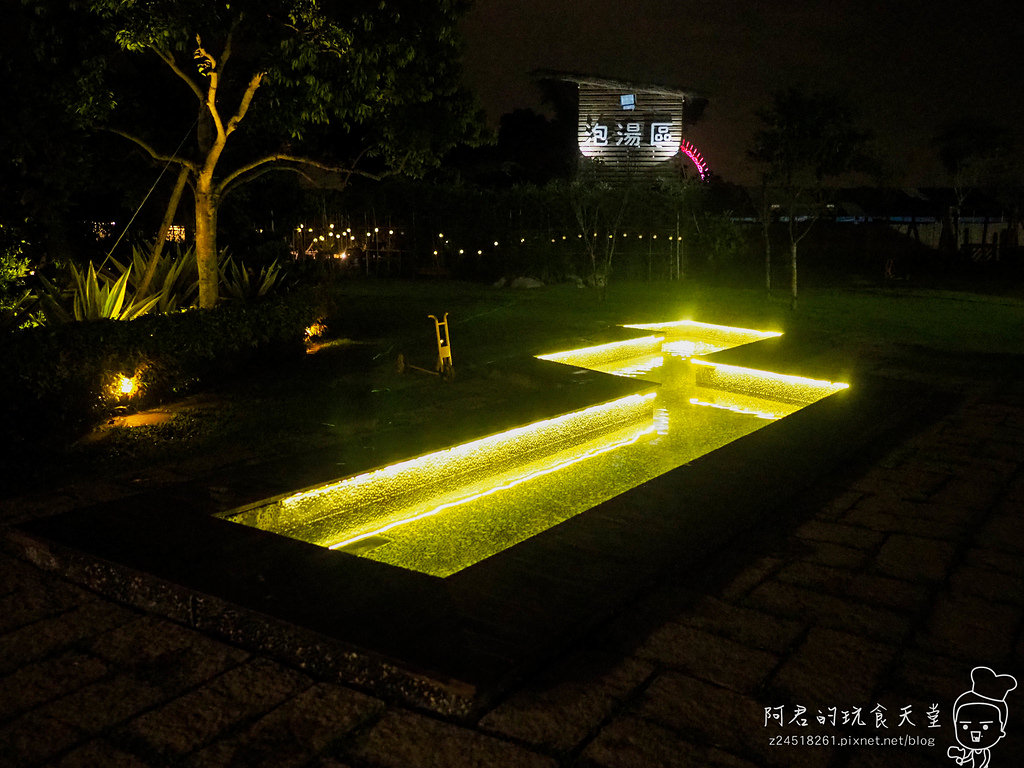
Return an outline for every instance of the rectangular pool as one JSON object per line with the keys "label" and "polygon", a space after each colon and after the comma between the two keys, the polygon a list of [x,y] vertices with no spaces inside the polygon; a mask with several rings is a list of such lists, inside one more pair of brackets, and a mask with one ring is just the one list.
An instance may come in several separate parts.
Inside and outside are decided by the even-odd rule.
{"label": "rectangular pool", "polygon": [[422,456],[224,513],[228,520],[366,558],[439,577],[447,577],[677,467],[790,414],[848,385],[721,364],[704,357],[721,350],[781,335],[777,333],[682,321],[626,326],[649,334],[634,339],[538,356],[553,363],[637,379],[636,393]]}

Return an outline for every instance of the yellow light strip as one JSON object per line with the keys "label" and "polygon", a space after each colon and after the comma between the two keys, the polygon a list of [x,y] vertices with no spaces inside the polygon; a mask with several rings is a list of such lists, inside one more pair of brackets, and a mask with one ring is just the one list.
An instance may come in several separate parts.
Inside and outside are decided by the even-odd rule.
{"label": "yellow light strip", "polygon": [[731,405],[726,405],[702,401],[696,398],[690,398],[689,403],[696,406],[707,407],[728,411],[743,415],[748,415],[767,420],[780,420],[782,416],[769,412],[753,410]]}
{"label": "yellow light strip", "polygon": [[646,336],[639,338],[593,346],[540,355],[535,356],[541,359],[561,362],[560,358],[576,357],[587,357],[604,353],[626,351],[633,347],[646,347],[664,341],[664,336]]}
{"label": "yellow light strip", "polygon": [[560,425],[573,419],[590,416],[603,410],[638,405],[657,396],[655,392],[643,394],[636,394],[549,419],[535,422],[453,447],[373,470],[326,485],[317,487],[288,496],[279,502],[285,506],[294,505],[310,499],[333,493],[344,487],[384,480],[406,471],[420,469],[428,465],[453,459],[479,449],[491,447],[500,442],[514,439],[529,432]]}
{"label": "yellow light strip", "polygon": [[612,443],[586,452],[580,455],[470,496],[440,505],[432,509],[409,518],[392,522],[375,530],[358,535],[329,546],[328,549],[339,549],[370,537],[381,535],[397,527],[434,516],[445,510],[466,504],[496,493],[513,488],[523,483],[563,469],[585,460],[638,442],[643,436],[653,433],[656,428],[652,425],[641,430],[630,438]]}
{"label": "yellow light strip", "polygon": [[849,388],[849,384],[776,373],[762,370],[746,368],[703,360],[698,358],[691,358],[690,363],[714,368],[724,373],[746,375],[792,385],[817,386],[839,390]]}
{"label": "yellow light strip", "polygon": [[729,345],[718,344],[718,345],[703,341],[697,341],[682,340],[673,342],[665,342],[662,346],[663,352],[686,359],[696,355],[710,354],[716,352],[726,349]]}
{"label": "yellow light strip", "polygon": [[631,377],[643,375],[663,366],[664,362],[664,356],[658,355],[636,364],[619,369],[613,369],[607,372],[620,376]]}
{"label": "yellow light strip", "polygon": [[741,333],[758,335],[765,338],[782,336],[782,332],[766,331],[731,326],[717,325],[688,320],[639,324],[626,324],[621,327],[643,330],[662,330],[673,328],[691,327],[697,329],[712,330],[735,334]]}

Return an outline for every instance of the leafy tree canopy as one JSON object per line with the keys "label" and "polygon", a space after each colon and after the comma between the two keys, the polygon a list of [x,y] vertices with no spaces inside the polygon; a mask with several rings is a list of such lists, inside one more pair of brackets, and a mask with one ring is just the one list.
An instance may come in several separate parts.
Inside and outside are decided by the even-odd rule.
{"label": "leafy tree canopy", "polygon": [[826,93],[810,93],[794,87],[776,93],[770,106],[757,112],[762,124],[747,155],[761,167],[763,186],[761,211],[766,245],[766,287],[771,290],[771,260],[769,224],[773,206],[769,204],[768,192],[770,187],[778,191],[780,203],[786,218],[790,244],[791,306],[795,310],[798,297],[797,248],[820,214],[825,201],[825,182],[855,171],[868,169],[869,161],[862,149],[869,135],[855,128],[851,107],[839,95]]}
{"label": "leafy tree canopy", "polygon": [[271,170],[285,168],[307,174],[313,169],[374,177],[398,171],[415,174],[437,163],[442,153],[460,141],[472,141],[478,134],[479,119],[459,79],[457,21],[467,5],[459,0],[71,0],[23,0],[39,18],[65,19],[68,13],[79,14],[88,29],[99,28],[94,48],[80,60],[76,92],[68,96],[68,105],[82,123],[123,136],[156,162],[173,164],[186,176],[195,200],[201,306],[216,303],[216,216],[221,200],[235,188]]}
{"label": "leafy tree canopy", "polygon": [[757,134],[749,156],[763,167],[771,182],[787,186],[818,186],[826,179],[864,168],[866,161],[861,149],[868,135],[855,127],[852,110],[841,96],[827,93],[809,93],[795,87],[775,93],[770,107],[758,111],[757,115],[763,126]]}
{"label": "leafy tree canopy", "polygon": [[[331,161],[351,161],[356,155],[380,157],[377,169],[400,167],[413,173],[434,164],[441,153],[457,141],[473,139],[475,128],[471,97],[461,88],[456,24],[466,5],[460,0],[237,0],[233,2],[190,0],[74,0],[106,22],[105,34],[130,53],[156,56],[164,66],[162,75],[176,75],[174,91],[164,78],[144,84],[149,95],[166,101],[178,99],[187,87],[203,106],[213,93],[225,131],[244,124],[248,149],[306,148],[329,135],[334,142],[345,136],[350,141],[335,147]],[[107,77],[84,91],[77,108],[94,122],[129,131],[138,126],[138,112],[150,105],[128,93],[123,80]],[[211,130],[219,130],[210,110],[201,110],[202,118],[212,120]],[[111,70],[111,61],[93,70]],[[131,62],[137,78],[141,62]],[[190,120],[178,127],[184,133]]]}

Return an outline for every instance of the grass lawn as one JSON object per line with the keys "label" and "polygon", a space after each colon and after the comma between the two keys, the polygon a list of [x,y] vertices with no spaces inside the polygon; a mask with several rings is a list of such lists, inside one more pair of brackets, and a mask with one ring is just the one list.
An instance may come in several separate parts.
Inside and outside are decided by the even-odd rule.
{"label": "grass lawn", "polygon": [[[217,498],[216,506],[227,507],[362,470],[546,416],[560,396],[571,407],[573,393],[552,394],[530,364],[531,355],[593,344],[619,336],[618,323],[686,319],[756,328],[817,334],[827,340],[827,361],[841,377],[844,368],[910,358],[924,371],[958,356],[1017,355],[1024,349],[1024,293],[992,295],[924,290],[808,289],[793,313],[784,294],[767,301],[762,291],[692,283],[612,283],[603,299],[594,291],[564,285],[517,291],[450,282],[360,282],[340,283],[329,333],[339,341],[290,364],[256,369],[184,403],[168,404],[169,420],[141,427],[108,426],[67,452],[54,451],[51,464],[23,473],[15,490],[106,477],[134,481],[140,487],[197,477]],[[433,327],[426,315],[449,313],[456,379],[451,385],[418,373],[396,374],[394,362],[400,352],[412,363],[431,368],[436,354]]]}
{"label": "grass lawn", "polygon": [[471,353],[492,353],[500,356],[533,354],[603,334],[607,327],[618,323],[683,318],[780,330],[812,330],[849,341],[916,345],[951,353],[1014,354],[1023,351],[1024,288],[1015,296],[931,290],[855,290],[835,288],[804,293],[798,311],[791,311],[784,291],[767,301],[762,290],[687,283],[613,283],[602,302],[597,293],[562,285],[530,290],[514,291],[452,283],[355,283],[345,292],[349,302],[342,312],[355,336],[374,338],[399,333],[409,342],[418,335],[427,339],[428,354],[431,331],[425,313],[451,312],[454,350],[461,346]]}

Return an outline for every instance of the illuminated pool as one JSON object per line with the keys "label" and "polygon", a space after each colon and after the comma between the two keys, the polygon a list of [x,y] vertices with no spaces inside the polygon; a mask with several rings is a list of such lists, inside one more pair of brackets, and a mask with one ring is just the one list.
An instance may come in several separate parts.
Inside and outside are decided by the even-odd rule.
{"label": "illuminated pool", "polygon": [[637,393],[460,445],[223,514],[231,521],[426,574],[445,578],[628,490],[737,439],[848,385],[719,364],[701,356],[781,334],[685,321],[627,326],[651,334],[630,340],[538,356],[547,361],[637,379]]}

